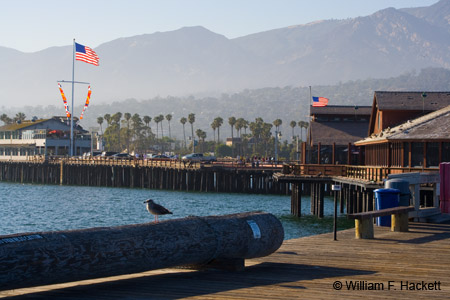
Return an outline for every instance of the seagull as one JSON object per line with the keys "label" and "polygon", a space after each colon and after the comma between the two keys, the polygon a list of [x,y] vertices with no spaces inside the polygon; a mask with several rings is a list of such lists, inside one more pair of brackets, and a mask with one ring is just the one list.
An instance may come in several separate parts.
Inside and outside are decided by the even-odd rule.
{"label": "seagull", "polygon": [[148,204],[146,207],[149,212],[150,213],[154,215],[155,215],[155,221],[157,224],[158,220],[158,215],[172,214],[172,212],[160,205],[155,203],[152,199],[148,199],[143,202]]}

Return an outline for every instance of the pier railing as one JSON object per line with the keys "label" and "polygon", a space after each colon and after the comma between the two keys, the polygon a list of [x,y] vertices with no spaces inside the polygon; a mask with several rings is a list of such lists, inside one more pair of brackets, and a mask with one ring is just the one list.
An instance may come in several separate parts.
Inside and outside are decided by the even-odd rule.
{"label": "pier railing", "polygon": [[315,164],[285,164],[283,167],[283,174],[290,174],[300,176],[339,176],[380,183],[387,178],[389,174],[394,174],[414,172],[435,172],[439,170],[436,168],[423,168],[419,167],[415,168],[393,167],[373,166],[337,165]]}
{"label": "pier railing", "polygon": [[215,166],[224,168],[239,169],[273,170],[275,171],[280,170],[284,165],[280,162],[268,161],[255,163],[247,162],[243,162],[227,159],[218,159],[218,161],[211,162],[205,161],[186,161],[179,159],[147,159],[125,158],[115,159],[108,157],[83,158],[75,157],[70,158],[65,156],[49,156],[46,158],[39,156],[30,156],[26,162],[41,163],[45,162],[56,164],[65,163],[63,164],[80,165],[97,165],[120,166],[125,166],[158,167],[180,169],[198,169],[206,167],[213,167]]}

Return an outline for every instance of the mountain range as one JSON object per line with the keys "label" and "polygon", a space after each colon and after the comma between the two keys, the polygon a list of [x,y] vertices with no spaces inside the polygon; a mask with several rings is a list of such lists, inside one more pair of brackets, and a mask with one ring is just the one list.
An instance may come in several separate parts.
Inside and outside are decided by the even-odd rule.
{"label": "mountain range", "polygon": [[[326,20],[267,31],[231,39],[202,27],[187,27],[168,32],[159,32],[117,39],[103,44],[94,49],[100,57],[100,66],[96,67],[78,61],[75,65],[75,80],[90,82],[92,87],[91,105],[98,103],[109,103],[130,98],[147,99],[157,96],[216,96],[222,93],[232,93],[244,90],[271,87],[328,85],[353,80],[372,78],[386,78],[429,67],[450,68],[450,0],[442,0],[428,7],[400,9],[388,8],[367,16],[342,20]],[[0,47],[0,104],[4,107],[19,107],[25,105],[63,105],[56,83],[57,80],[72,80],[72,46],[53,47],[32,53],[24,53],[10,48]],[[74,93],[78,105],[84,103],[87,87],[78,85]],[[66,94],[70,99],[70,84],[62,84]]]}

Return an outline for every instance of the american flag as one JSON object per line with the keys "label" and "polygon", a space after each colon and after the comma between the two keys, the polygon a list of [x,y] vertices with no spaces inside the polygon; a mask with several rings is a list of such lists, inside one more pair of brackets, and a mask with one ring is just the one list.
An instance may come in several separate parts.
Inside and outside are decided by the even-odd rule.
{"label": "american flag", "polygon": [[91,64],[98,66],[99,66],[99,58],[97,54],[89,47],[76,43],[75,44],[75,56],[76,60],[78,60]]}
{"label": "american flag", "polygon": [[315,107],[322,107],[327,106],[329,100],[327,98],[321,97],[313,97],[313,102],[312,106]]}

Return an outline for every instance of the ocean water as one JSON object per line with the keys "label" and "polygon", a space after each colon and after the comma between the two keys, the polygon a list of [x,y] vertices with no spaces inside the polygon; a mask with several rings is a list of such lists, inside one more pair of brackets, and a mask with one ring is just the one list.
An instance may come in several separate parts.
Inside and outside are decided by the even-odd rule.
{"label": "ocean water", "polygon": [[[285,232],[285,239],[290,239],[333,231],[333,215],[334,207],[332,198],[325,198],[324,219],[318,219],[310,214],[310,197],[302,197],[302,218],[297,218],[290,215],[290,196],[211,193],[185,192],[142,189],[45,185],[21,184],[0,182],[0,235],[30,232],[64,230],[143,223],[153,221],[154,217],[148,213],[143,201],[150,198],[172,211],[173,215],[160,216],[160,220],[197,216],[221,215],[260,210],[274,214],[282,222]],[[341,215],[338,219],[338,229],[350,228],[354,224]]]}

